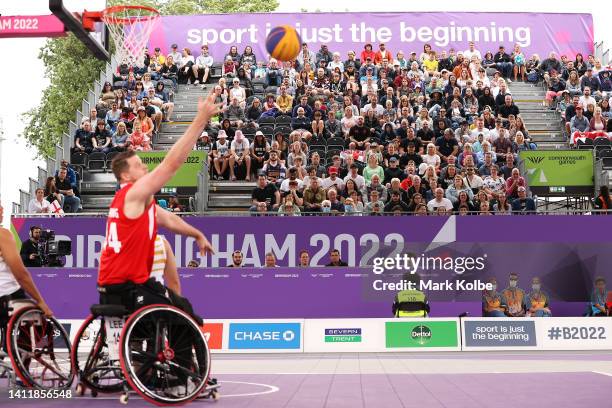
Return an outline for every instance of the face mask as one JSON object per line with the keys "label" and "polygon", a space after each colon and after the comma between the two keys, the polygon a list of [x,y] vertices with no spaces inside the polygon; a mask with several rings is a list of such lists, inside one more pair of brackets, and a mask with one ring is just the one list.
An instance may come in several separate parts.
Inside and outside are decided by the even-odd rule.
{"label": "face mask", "polygon": [[511,288],[515,288],[517,285],[517,281],[515,280],[511,280],[509,281],[509,285]]}
{"label": "face mask", "polygon": [[533,290],[537,292],[538,291],[540,290],[541,286],[540,284],[533,284],[532,287]]}
{"label": "face mask", "polygon": [[326,213],[327,213],[331,212],[331,208],[329,207],[322,207],[322,211]]}

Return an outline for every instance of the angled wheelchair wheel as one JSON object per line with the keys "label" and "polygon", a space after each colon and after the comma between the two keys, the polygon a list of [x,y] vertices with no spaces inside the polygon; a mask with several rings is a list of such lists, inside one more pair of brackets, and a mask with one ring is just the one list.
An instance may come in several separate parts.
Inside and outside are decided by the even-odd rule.
{"label": "angled wheelchair wheel", "polygon": [[46,318],[41,310],[34,306],[28,306],[17,311],[11,318],[7,327],[7,350],[16,375],[21,379],[26,386],[41,389],[68,389],[71,385],[75,376],[70,360],[70,354],[71,346],[69,337],[62,325],[54,317]]}
{"label": "angled wheelchair wheel", "polygon": [[81,394],[85,392],[84,387],[90,389],[94,395],[98,392],[105,393],[116,393],[122,391],[124,380],[120,365],[119,360],[113,361],[109,358],[109,353],[106,341],[106,331],[102,320],[91,315],[83,322],[77,333],[72,350],[71,357],[74,372],[78,375]]}
{"label": "angled wheelchair wheel", "polygon": [[150,305],[137,310],[128,320],[123,329],[120,342],[120,360],[125,377],[132,388],[146,400],[157,405],[178,405],[187,403],[196,398],[206,387],[210,369],[210,352],[204,335],[195,321],[185,312],[172,306],[164,305]]}

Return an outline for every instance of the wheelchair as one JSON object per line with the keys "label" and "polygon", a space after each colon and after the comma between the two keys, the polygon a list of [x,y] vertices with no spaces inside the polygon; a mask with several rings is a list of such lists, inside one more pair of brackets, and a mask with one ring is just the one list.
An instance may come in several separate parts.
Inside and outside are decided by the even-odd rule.
{"label": "wheelchair", "polygon": [[34,301],[27,299],[10,300],[0,308],[0,343],[0,378],[7,378],[9,387],[21,387],[45,390],[68,390],[71,386],[75,376],[70,359],[71,344],[69,336],[62,325],[53,317],[49,318],[45,317]]}
{"label": "wheelchair", "polygon": [[73,368],[80,378],[75,393],[83,396],[88,388],[94,398],[99,393],[120,393],[119,401],[127,405],[130,388],[147,401],[157,405],[181,405],[198,398],[211,398],[217,401],[219,386],[214,379],[209,379],[210,365],[210,351],[203,333],[197,323],[189,314],[173,306],[162,304],[144,306],[132,313],[125,306],[116,304],[97,304],[90,307],[91,313],[77,332],[72,350]]}

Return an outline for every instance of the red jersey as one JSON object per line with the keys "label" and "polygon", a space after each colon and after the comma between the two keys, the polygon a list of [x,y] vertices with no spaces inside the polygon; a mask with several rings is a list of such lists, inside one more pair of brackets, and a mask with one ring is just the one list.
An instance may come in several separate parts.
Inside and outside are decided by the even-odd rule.
{"label": "red jersey", "polygon": [[126,194],[134,184],[127,184],[116,193],[109,210],[106,226],[106,238],[101,252],[98,285],[104,285],[124,283],[130,281],[139,284],[143,283],[149,279],[153,261],[155,240],[157,234],[156,209],[154,199],[145,210],[142,215],[132,220],[126,216],[123,210]]}

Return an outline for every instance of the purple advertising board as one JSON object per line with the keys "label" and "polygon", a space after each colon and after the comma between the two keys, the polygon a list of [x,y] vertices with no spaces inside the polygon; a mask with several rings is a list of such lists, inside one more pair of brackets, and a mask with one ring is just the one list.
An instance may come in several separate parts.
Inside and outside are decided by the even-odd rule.
{"label": "purple advertising board", "polygon": [[251,45],[258,59],[269,58],[264,45],[267,32],[276,26],[287,24],[295,26],[303,41],[315,52],[319,50],[321,44],[327,44],[331,52],[338,51],[344,60],[349,50],[356,50],[358,57],[365,43],[372,43],[376,52],[378,43],[385,43],[394,56],[401,49],[407,59],[411,50],[421,54],[424,44],[431,44],[434,50],[467,50],[469,41],[475,41],[482,55],[487,51],[495,52],[502,43],[509,53],[517,43],[528,57],[537,52],[543,60],[551,51],[566,55],[572,60],[576,53],[593,53],[593,23],[591,14],[531,13],[424,12],[368,13],[346,12],[342,13],[265,13],[164,16],[150,39],[150,47],[159,47],[167,53],[171,44],[189,48],[198,56],[201,44],[208,44],[212,56],[217,62],[221,61],[232,45],[236,45],[241,53],[247,45]]}
{"label": "purple advertising board", "polygon": [[[200,262],[200,268],[180,270],[185,295],[191,299],[196,309],[209,318],[320,318],[343,317],[388,317],[396,291],[375,289],[384,282],[393,282],[406,271],[390,267],[382,272],[376,270],[377,260],[406,255],[423,262],[417,270],[422,279],[436,283],[453,282],[454,288],[426,291],[432,305],[432,316],[455,316],[464,312],[480,316],[482,288],[460,288],[458,281],[484,282],[495,277],[501,290],[507,286],[509,273],[519,273],[519,286],[529,292],[532,277],[539,277],[556,316],[578,316],[584,311],[596,276],[610,277],[608,255],[612,249],[608,234],[612,221],[610,217],[568,216],[501,216],[492,217],[185,217],[188,222],[206,233],[215,248],[216,255],[200,258],[193,240],[161,231],[175,251],[179,265],[185,265],[193,258]],[[72,241],[74,255],[66,258],[66,267],[32,269],[33,275],[58,315],[63,318],[82,318],[97,297],[95,286],[99,253],[104,237],[104,218],[13,218],[13,231],[20,241],[28,239],[29,228],[34,225],[54,230],[58,239]],[[345,269],[325,268],[331,248],[338,248],[350,267]],[[237,249],[243,252],[246,265],[243,269],[226,268],[232,252]],[[311,267],[306,269],[294,267],[303,248],[311,254]],[[280,268],[262,268],[267,251],[276,254]],[[440,259],[448,260],[449,264],[435,264]]]}

